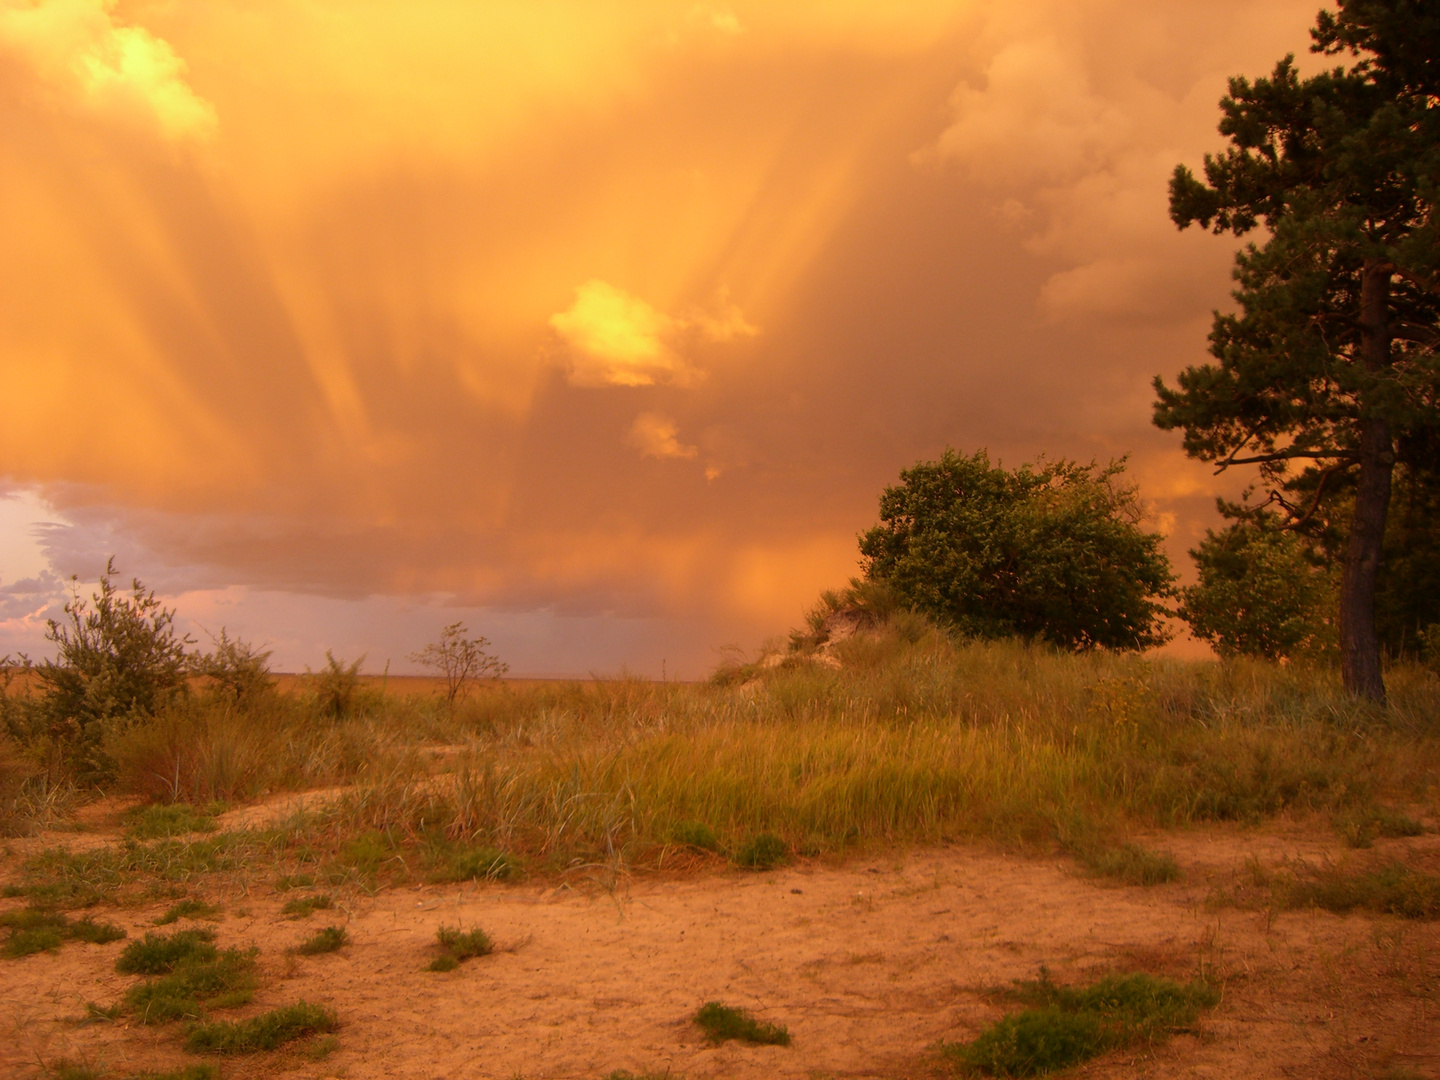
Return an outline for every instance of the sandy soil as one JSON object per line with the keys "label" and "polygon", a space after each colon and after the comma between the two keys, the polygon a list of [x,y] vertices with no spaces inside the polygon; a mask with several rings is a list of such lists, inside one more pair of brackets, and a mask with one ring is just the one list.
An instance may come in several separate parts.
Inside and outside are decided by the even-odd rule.
{"label": "sandy soil", "polygon": [[[677,879],[644,878],[614,885],[424,886],[346,897],[338,909],[296,922],[279,915],[284,896],[211,892],[228,910],[217,926],[221,944],[259,946],[263,988],[241,1016],[300,999],[332,1005],[342,1019],[338,1050],[318,1063],[295,1051],[223,1061],[224,1077],[598,1078],[618,1069],[691,1077],[918,1077],[936,1075],[935,1042],[967,1038],[1002,1011],[984,991],[1049,967],[1061,982],[1121,967],[1187,977],[1201,967],[1223,981],[1224,1001],[1196,1030],[1157,1048],[1101,1060],[1080,1070],[1085,1076],[1222,1077],[1440,1077],[1440,935],[1435,924],[1310,912],[1269,915],[1216,903],[1252,856],[1266,862],[1348,857],[1320,832],[1274,827],[1262,832],[1210,830],[1151,838],[1174,851],[1187,871],[1186,883],[1150,889],[1105,886],[1078,876],[1067,862],[1008,857],[970,848],[931,849],[834,865],[809,864],[763,874],[710,870]],[[61,1056],[103,1063],[119,1075],[183,1064],[178,1029],[77,1022],[87,1001],[114,1002],[133,981],[112,971],[120,946],[70,945],[55,954],[0,961],[0,1075],[23,1077]],[[791,1047],[709,1046],[689,1019],[700,1004],[715,998],[789,1026]],[[483,926],[500,950],[443,975],[425,971],[439,925]],[[336,954],[300,958],[285,951],[321,925],[344,921],[354,942]],[[1405,844],[1423,861],[1440,853],[1434,836],[1383,843],[1362,858],[1387,858]],[[102,914],[140,936],[166,904]]]}

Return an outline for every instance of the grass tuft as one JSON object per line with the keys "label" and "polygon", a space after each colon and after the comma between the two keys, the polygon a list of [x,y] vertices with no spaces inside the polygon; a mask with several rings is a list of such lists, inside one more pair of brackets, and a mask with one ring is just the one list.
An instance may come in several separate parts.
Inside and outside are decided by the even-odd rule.
{"label": "grass tuft", "polygon": [[1127,843],[1114,847],[1101,847],[1077,854],[1077,859],[1091,874],[1130,885],[1151,886],[1178,881],[1183,876],[1173,856],[1168,853],[1156,853],[1137,845]]}
{"label": "grass tuft", "polygon": [[702,1006],[693,1019],[705,1032],[710,1041],[717,1044],[727,1040],[738,1040],[754,1044],[789,1046],[792,1039],[786,1026],[756,1021],[747,1010],[725,1005],[719,1002],[711,1001]]}
{"label": "grass tuft", "polygon": [[219,1074],[215,1066],[207,1064],[190,1064],[179,1069],[160,1072],[148,1071],[129,1075],[125,1080],[218,1080]]}
{"label": "grass tuft", "polygon": [[197,919],[210,918],[219,914],[220,908],[197,899],[186,899],[175,904],[161,916],[155,920],[155,925],[159,926],[173,924],[182,918]]}
{"label": "grass tuft", "polygon": [[330,895],[322,893],[290,900],[282,908],[282,913],[293,918],[299,919],[309,917],[315,910],[327,910],[333,908],[333,901]]}
{"label": "grass tuft", "polygon": [[88,916],[72,923],[64,914],[51,909],[34,906],[0,915],[0,927],[8,927],[9,933],[1,954],[9,958],[18,958],[40,952],[56,952],[67,939],[96,944],[104,944],[125,938],[126,932],[113,924],[97,922]]}
{"label": "grass tuft", "polygon": [[715,830],[703,822],[691,821],[682,821],[675,824],[671,831],[671,839],[676,843],[698,849],[717,853],[721,851],[721,842]]}
{"label": "grass tuft", "polygon": [[121,954],[114,969],[121,974],[159,975],[173,971],[180,964],[214,960],[218,952],[214,944],[215,932],[205,927],[176,931],[168,935],[148,932],[142,940],[132,941]]}
{"label": "grass tuft", "polygon": [[477,928],[467,931],[442,925],[435,936],[442,953],[429,965],[429,971],[453,971],[461,962],[476,957],[487,955],[493,951],[493,943],[481,928]]}
{"label": "grass tuft", "polygon": [[244,951],[229,948],[208,959],[193,959],[180,963],[171,973],[132,986],[126,993],[124,1003],[141,1024],[153,1024],[204,1017],[207,1007],[220,1009],[237,1007],[250,1001],[256,986],[254,971],[254,950]]}
{"label": "grass tuft", "polygon": [[1317,907],[1340,915],[1356,910],[1366,910],[1420,920],[1440,919],[1440,877],[1409,868],[1398,862],[1377,869],[1351,874],[1338,867],[1326,867],[1307,880],[1296,880],[1277,889],[1282,906],[1289,908]]}
{"label": "grass tuft", "polygon": [[1335,829],[1350,847],[1360,849],[1370,848],[1377,838],[1407,838],[1423,835],[1426,829],[1422,823],[1390,807],[1376,806],[1336,816]]}
{"label": "grass tuft", "polygon": [[431,871],[430,880],[436,883],[448,883],[474,880],[513,881],[523,877],[523,864],[515,856],[494,848],[475,848],[447,852],[439,857]]}
{"label": "grass tuft", "polygon": [[103,1074],[103,1068],[83,1062],[73,1062],[63,1058],[55,1061],[45,1068],[45,1075],[53,1080],[98,1080]]}
{"label": "grass tuft", "polygon": [[1185,985],[1143,974],[1113,975],[1087,987],[1057,987],[1042,968],[1040,979],[1019,984],[1007,995],[1031,1006],[987,1026],[971,1043],[943,1045],[942,1053],[966,1070],[998,1076],[1021,1077],[1042,1075],[1069,1067],[1106,1052],[1138,1043],[1160,1041],[1176,1028],[1192,1024],[1201,1009],[1216,1005],[1219,995],[1210,985],[1198,981]]}
{"label": "grass tuft", "polygon": [[768,870],[786,862],[788,858],[788,848],[780,838],[770,833],[761,833],[748,842],[737,854],[735,860],[739,866],[759,870]]}
{"label": "grass tuft", "polygon": [[[209,833],[216,831],[217,823],[212,815],[202,811],[187,803],[179,802],[164,804],[150,804],[135,809],[125,815],[128,835],[139,840],[157,839],[198,832]],[[215,809],[223,810],[223,805]]]}
{"label": "grass tuft", "polygon": [[219,1021],[198,1025],[190,1030],[185,1039],[184,1048],[191,1053],[232,1054],[273,1050],[286,1043],[312,1034],[332,1032],[340,1025],[333,1010],[301,1001],[243,1021]]}
{"label": "grass tuft", "polygon": [[329,926],[320,930],[296,947],[296,952],[303,955],[313,955],[333,952],[350,943],[348,932],[344,927]]}

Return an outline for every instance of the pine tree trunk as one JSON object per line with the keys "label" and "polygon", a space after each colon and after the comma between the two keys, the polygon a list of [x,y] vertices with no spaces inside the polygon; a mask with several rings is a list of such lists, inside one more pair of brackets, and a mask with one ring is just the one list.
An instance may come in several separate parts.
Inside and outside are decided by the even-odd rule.
{"label": "pine tree trunk", "polygon": [[[1360,424],[1359,469],[1354,509],[1342,579],[1340,602],[1340,641],[1343,685],[1352,693],[1380,703],[1385,700],[1379,640],[1376,625],[1376,592],[1394,463],[1393,437],[1388,421],[1374,417],[1362,417]],[[1388,304],[1392,267],[1381,259],[1369,259],[1363,271],[1361,299],[1361,355],[1367,371],[1377,373],[1389,365],[1390,342]]]}

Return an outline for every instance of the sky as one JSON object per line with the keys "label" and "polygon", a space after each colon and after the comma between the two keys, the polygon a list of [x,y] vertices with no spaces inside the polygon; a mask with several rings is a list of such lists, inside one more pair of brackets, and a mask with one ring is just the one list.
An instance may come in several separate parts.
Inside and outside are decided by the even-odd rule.
{"label": "sky", "polygon": [[1227,305],[1235,238],[1176,230],[1167,215],[1167,176],[1223,146],[1215,127],[1227,76],[1266,74],[1287,51],[1305,56],[1316,0],[800,0],[722,3],[647,0],[0,0],[0,650],[45,655],[44,627],[74,586],[87,595],[108,557],[162,595],[202,645],[222,628],[272,650],[280,671],[364,656],[366,670],[414,671],[407,657],[454,620],[485,636],[514,673],[702,677],[730,646],[750,650],[797,624],[818,593],[858,573],[856,535],[874,523],[879,492],[915,461],[984,448],[1009,467],[1044,455],[1105,461],[1121,456],[1177,566],[1247,479],[1186,460],[1177,435],[1151,427],[1152,378],[1203,361],[1212,309]]}

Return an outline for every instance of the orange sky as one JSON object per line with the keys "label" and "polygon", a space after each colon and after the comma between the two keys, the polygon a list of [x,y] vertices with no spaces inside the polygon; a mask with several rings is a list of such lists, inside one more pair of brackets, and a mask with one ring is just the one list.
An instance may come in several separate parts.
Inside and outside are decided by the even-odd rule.
{"label": "orange sky", "polygon": [[1181,562],[1224,487],[1150,426],[1150,378],[1203,358],[1210,309],[1225,302],[1233,240],[1174,230],[1165,211],[1169,170],[1219,147],[1216,104],[1230,73],[1259,74],[1306,43],[1315,0],[1059,0],[746,3],[420,0],[0,0],[0,486],[0,650],[35,645],[62,576],[92,578],[110,551],[210,630],[223,623],[275,648],[282,667],[317,662],[324,648],[398,662],[459,612],[520,670],[703,673],[726,641],[750,646],[793,625],[816,592],[855,573],[855,534],[872,523],[878,491],[914,460],[984,446],[1012,465],[1044,452],[1086,458],[1132,453],[1133,475]]}

